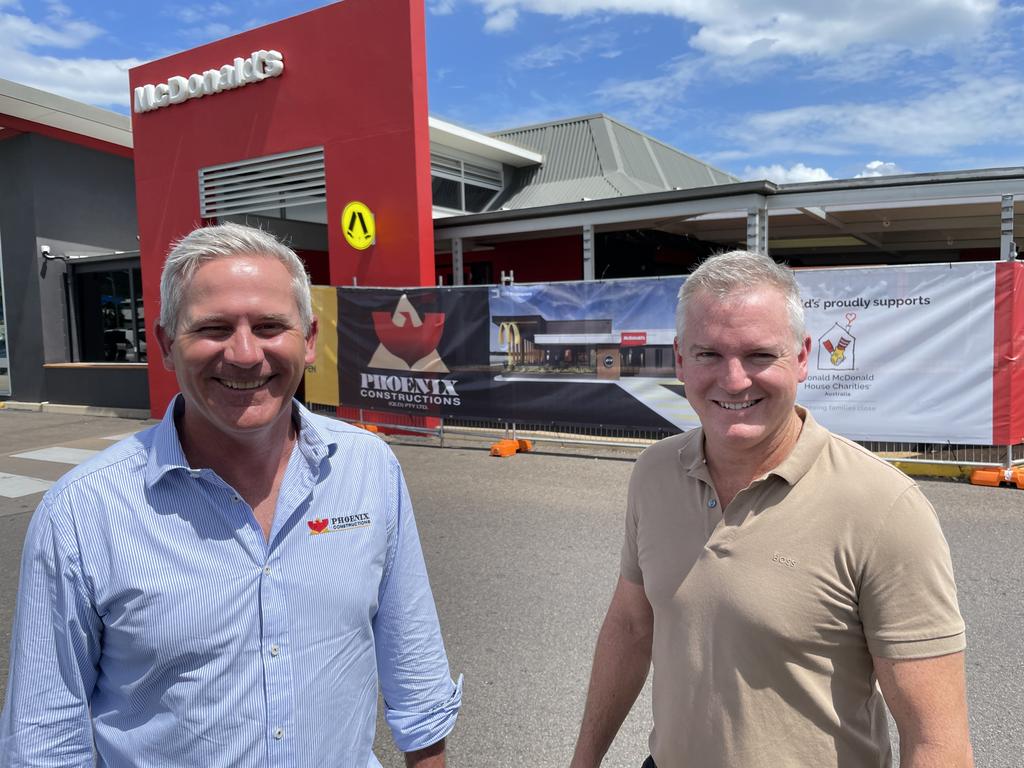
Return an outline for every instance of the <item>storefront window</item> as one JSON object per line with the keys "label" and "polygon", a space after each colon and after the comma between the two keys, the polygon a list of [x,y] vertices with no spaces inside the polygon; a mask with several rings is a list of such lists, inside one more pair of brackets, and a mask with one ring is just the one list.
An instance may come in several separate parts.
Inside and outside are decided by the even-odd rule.
{"label": "storefront window", "polygon": [[109,264],[98,264],[75,268],[73,277],[78,339],[78,359],[82,362],[145,362],[147,358],[144,309],[142,304],[141,273],[139,268],[127,265],[117,268]]}

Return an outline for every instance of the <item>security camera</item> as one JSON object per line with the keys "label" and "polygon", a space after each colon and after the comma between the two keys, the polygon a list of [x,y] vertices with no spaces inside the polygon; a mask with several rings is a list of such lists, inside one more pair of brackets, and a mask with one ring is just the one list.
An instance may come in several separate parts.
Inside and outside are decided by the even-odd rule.
{"label": "security camera", "polygon": [[51,249],[49,245],[40,245],[40,251],[43,257],[50,257]]}

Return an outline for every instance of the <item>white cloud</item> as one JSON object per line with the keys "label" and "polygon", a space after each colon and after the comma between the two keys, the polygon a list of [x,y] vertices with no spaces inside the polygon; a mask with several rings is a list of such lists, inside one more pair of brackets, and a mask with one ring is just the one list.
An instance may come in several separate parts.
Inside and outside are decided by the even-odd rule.
{"label": "white cloud", "polygon": [[518,18],[518,12],[515,8],[505,7],[488,13],[484,27],[485,31],[493,33],[509,31],[515,28]]}
{"label": "white cloud", "polygon": [[513,70],[540,69],[554,67],[566,61],[581,62],[587,55],[594,53],[605,58],[614,58],[622,52],[613,49],[617,39],[616,33],[599,33],[601,34],[585,35],[550,45],[536,47],[528,51],[512,63]]}
{"label": "white cloud", "polygon": [[649,79],[628,81],[611,81],[602,85],[594,94],[602,103],[607,105],[607,111],[619,112],[625,121],[646,130],[667,126],[678,120],[680,108],[677,104],[691,83],[703,73],[700,62],[693,59],[679,59],[668,64],[665,73]]}
{"label": "white cloud", "polygon": [[752,167],[748,165],[741,176],[746,180],[768,180],[780,184],[822,181],[827,181],[833,178],[825,169],[818,167],[809,167],[803,163],[799,162],[787,168],[779,164]]}
{"label": "white cloud", "polygon": [[427,6],[428,10],[434,15],[451,15],[455,9],[455,0],[436,0],[433,2],[429,2]]}
{"label": "white cloud", "polygon": [[[33,87],[96,105],[127,108],[129,101],[128,69],[143,62],[138,59],[103,59],[88,57],[63,58],[38,52],[39,48],[77,49],[103,34],[103,30],[89,22],[76,19],[65,5],[55,2],[48,4],[46,20],[41,23],[15,13],[0,13],[0,50],[5,51],[0,61],[0,76]],[[8,1],[7,6],[18,7]]]}
{"label": "white cloud", "polygon": [[231,8],[223,3],[215,2],[208,5],[189,5],[185,6],[177,5],[171,6],[165,9],[164,13],[175,18],[188,25],[201,25],[209,19],[223,18],[232,14]]}
{"label": "white cloud", "polygon": [[753,114],[728,131],[733,140],[746,150],[748,157],[791,153],[837,155],[861,152],[866,148],[880,153],[943,156],[965,148],[1001,141],[1021,146],[1021,131],[1013,119],[1011,106],[1024,100],[1024,82],[1012,77],[987,77],[976,75],[935,86],[933,90],[905,101],[823,104]]}
{"label": "white cloud", "polygon": [[862,171],[856,174],[854,178],[880,177],[905,173],[895,163],[879,160],[875,160],[867,163]]}
{"label": "white cloud", "polygon": [[906,0],[898,4],[888,0],[865,0],[843,3],[812,3],[805,0],[720,0],[711,3],[706,0],[472,0],[482,6],[487,17],[484,29],[503,32],[513,28],[522,12],[571,17],[600,13],[663,15],[677,18],[699,26],[689,41],[692,47],[715,56],[757,58],[779,55],[811,55],[838,59],[846,49],[860,45],[890,44],[900,48],[925,51],[952,44],[965,45],[965,41],[987,29],[999,10],[998,0]]}

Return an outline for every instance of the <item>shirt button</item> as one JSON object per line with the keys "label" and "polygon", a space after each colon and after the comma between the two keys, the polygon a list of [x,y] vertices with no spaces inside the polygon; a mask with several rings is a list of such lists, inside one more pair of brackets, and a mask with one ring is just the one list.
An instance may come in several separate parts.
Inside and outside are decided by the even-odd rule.
{"label": "shirt button", "polygon": [[268,565],[266,565],[263,570],[264,575],[270,575],[271,573],[271,567]]}
{"label": "shirt button", "polygon": [[273,732],[273,737],[278,740],[282,739],[284,736],[284,730],[280,727],[276,727]]}
{"label": "shirt button", "polygon": [[717,505],[717,500],[715,499],[710,499],[707,503],[708,508],[714,509]]}
{"label": "shirt button", "polygon": [[279,655],[280,649],[277,644],[272,644],[270,647],[270,652],[271,656],[275,657]]}
{"label": "shirt button", "polygon": [[234,495],[236,496],[233,496],[233,501],[236,503],[240,502],[241,500],[239,496],[238,495]]}

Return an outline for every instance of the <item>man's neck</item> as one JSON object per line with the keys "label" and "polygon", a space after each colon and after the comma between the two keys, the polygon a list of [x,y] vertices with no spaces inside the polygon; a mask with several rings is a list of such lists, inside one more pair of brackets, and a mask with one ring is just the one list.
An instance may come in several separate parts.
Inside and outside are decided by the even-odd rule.
{"label": "man's neck", "polygon": [[803,421],[795,411],[792,418],[780,434],[756,449],[742,448],[731,450],[726,446],[709,445],[705,439],[704,452],[709,471],[723,511],[736,495],[740,491],[781,464],[790,454],[798,441],[803,425]]}
{"label": "man's neck", "polygon": [[209,433],[202,425],[191,421],[187,410],[175,418],[180,444],[191,468],[210,468],[244,495],[244,487],[260,483],[261,477],[269,481],[276,476],[279,467],[286,464],[296,440],[298,431],[289,414],[279,421],[256,433],[236,434],[221,432]]}

